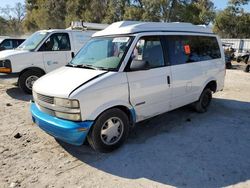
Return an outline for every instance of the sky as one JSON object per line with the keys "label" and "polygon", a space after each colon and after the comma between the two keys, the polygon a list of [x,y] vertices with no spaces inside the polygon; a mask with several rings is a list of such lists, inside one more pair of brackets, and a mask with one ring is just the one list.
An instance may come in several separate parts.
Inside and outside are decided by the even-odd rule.
{"label": "sky", "polygon": [[[217,10],[221,10],[225,8],[227,4],[228,0],[211,0],[213,1],[215,6]],[[8,3],[11,6],[13,6],[18,2],[24,3],[26,1],[24,0],[0,0],[0,7],[5,7]],[[250,3],[247,5],[243,6],[243,8],[244,8],[246,12],[250,12]]]}
{"label": "sky", "polygon": [[[217,10],[223,10],[227,5],[228,0],[212,0],[212,1],[214,4]],[[248,4],[243,6],[243,7],[246,12],[250,12],[250,3],[248,3]]]}

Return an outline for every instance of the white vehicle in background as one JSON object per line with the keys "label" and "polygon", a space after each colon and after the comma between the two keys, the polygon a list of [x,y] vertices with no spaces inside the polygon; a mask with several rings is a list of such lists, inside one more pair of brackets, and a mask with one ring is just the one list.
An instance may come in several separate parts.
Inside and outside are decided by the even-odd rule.
{"label": "white vehicle in background", "polygon": [[[31,94],[33,84],[38,78],[51,71],[67,64],[72,58],[80,49],[91,37],[96,31],[101,30],[107,27],[107,24],[84,23],[83,22],[84,30],[60,29],[53,29],[37,31],[28,38],[17,48],[13,50],[7,50],[0,52],[0,73],[4,73],[7,75],[1,75],[0,79],[7,77],[18,77],[18,84],[21,89],[27,93]],[[73,24],[76,25],[79,29],[79,24]]]}
{"label": "white vehicle in background", "polygon": [[121,145],[128,135],[130,128],[138,122],[180,107],[192,103],[197,112],[206,112],[212,98],[212,93],[222,90],[224,85],[225,69],[225,60],[221,40],[208,28],[187,23],[173,23],[133,22],[127,21],[114,23],[102,31],[95,33],[92,38],[79,52],[69,64],[46,75],[35,82],[33,90],[34,103],[31,104],[31,109],[33,121],[49,134],[70,144],[81,145],[87,139],[91,146],[98,151],[105,152],[112,151]]}

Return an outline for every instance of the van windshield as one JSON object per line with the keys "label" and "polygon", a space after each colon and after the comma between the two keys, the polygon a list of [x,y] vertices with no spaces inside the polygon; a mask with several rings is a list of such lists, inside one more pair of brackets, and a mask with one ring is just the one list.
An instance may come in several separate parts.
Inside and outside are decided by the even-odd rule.
{"label": "van windshield", "polygon": [[84,46],[79,52],[72,60],[69,65],[86,68],[99,69],[113,70],[117,70],[120,64],[121,59],[122,59],[130,45],[132,40],[132,38],[127,36],[126,37],[122,36],[123,37],[101,37],[93,38],[88,42],[87,42]]}
{"label": "van windshield", "polygon": [[48,34],[48,32],[40,31],[38,32],[36,32],[33,34],[28,38],[19,46],[18,47],[17,49],[26,50],[34,50],[40,43]]}

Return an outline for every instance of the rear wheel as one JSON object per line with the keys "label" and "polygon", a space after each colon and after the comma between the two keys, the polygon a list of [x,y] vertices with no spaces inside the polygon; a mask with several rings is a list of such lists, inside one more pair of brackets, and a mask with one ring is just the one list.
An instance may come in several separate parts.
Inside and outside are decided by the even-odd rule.
{"label": "rear wheel", "polygon": [[19,86],[24,92],[28,94],[32,94],[32,88],[34,83],[39,77],[43,76],[43,73],[37,71],[29,70],[25,72],[20,75],[19,79],[18,83],[19,81]]}
{"label": "rear wheel", "polygon": [[246,65],[245,69],[244,70],[245,72],[249,72],[250,70],[250,65]]}
{"label": "rear wheel", "polygon": [[106,111],[98,117],[95,123],[89,133],[87,139],[92,148],[100,152],[110,152],[122,145],[122,144],[126,139],[128,135],[129,131],[129,120],[126,114],[122,111],[118,109],[114,108]]}
{"label": "rear wheel", "polygon": [[212,98],[212,92],[209,88],[205,88],[202,93],[198,101],[194,103],[194,107],[197,112],[202,113],[206,112],[211,102]]}

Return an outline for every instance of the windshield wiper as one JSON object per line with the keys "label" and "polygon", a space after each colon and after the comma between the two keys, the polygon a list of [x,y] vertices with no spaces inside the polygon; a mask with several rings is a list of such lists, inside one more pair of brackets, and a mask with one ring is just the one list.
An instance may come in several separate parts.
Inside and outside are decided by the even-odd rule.
{"label": "windshield wiper", "polygon": [[88,64],[73,64],[69,63],[68,65],[67,63],[67,66],[80,68],[84,68],[96,70],[98,70],[100,69],[92,65]]}
{"label": "windshield wiper", "polygon": [[75,67],[80,68],[84,68],[96,70],[101,70],[110,71],[114,71],[117,69],[113,68],[102,67],[98,67],[88,64],[77,64],[79,65],[75,64],[68,63],[66,66]]}
{"label": "windshield wiper", "polygon": [[116,69],[115,68],[101,67],[96,67],[97,69],[102,70],[111,71],[115,71]]}

